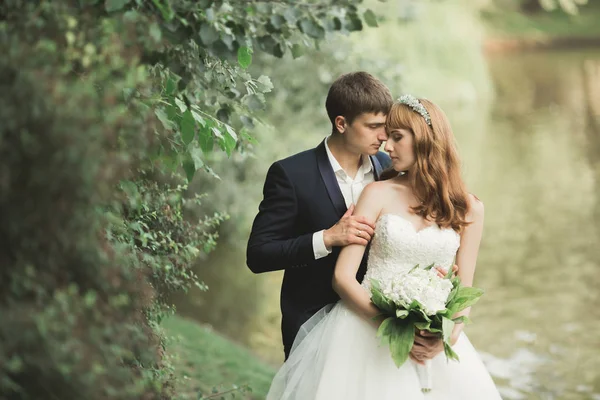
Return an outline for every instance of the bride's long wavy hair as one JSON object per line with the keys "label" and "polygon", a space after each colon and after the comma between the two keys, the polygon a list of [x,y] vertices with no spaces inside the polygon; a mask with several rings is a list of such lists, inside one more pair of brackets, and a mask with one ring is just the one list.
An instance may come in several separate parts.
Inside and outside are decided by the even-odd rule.
{"label": "bride's long wavy hair", "polygon": [[[416,162],[410,175],[411,179],[410,183],[415,195],[420,202],[418,206],[412,207],[412,211],[421,216],[434,221],[441,227],[449,227],[458,232],[469,224],[466,220],[466,215],[469,210],[468,194],[460,170],[460,162],[453,133],[448,119],[443,111],[433,103],[425,99],[419,99],[431,117],[431,128],[426,122],[423,116],[414,111],[410,106],[400,103],[394,103],[387,117],[386,126],[388,132],[394,129],[406,129],[412,131],[414,135],[414,147]],[[397,172],[392,169],[385,171],[382,177],[388,179],[396,176]]]}

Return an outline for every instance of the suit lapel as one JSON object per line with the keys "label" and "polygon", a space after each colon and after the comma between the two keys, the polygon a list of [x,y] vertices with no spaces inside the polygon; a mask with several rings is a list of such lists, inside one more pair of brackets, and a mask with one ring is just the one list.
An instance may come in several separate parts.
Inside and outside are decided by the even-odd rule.
{"label": "suit lapel", "polygon": [[379,161],[376,155],[374,156],[370,156],[370,159],[373,166],[374,177],[375,181],[379,180],[381,175],[382,169],[381,163]]}
{"label": "suit lapel", "polygon": [[317,162],[320,173],[327,190],[329,196],[336,210],[341,217],[347,210],[347,208],[343,196],[332,167],[329,161],[325,147],[325,141],[323,141],[316,149]]}

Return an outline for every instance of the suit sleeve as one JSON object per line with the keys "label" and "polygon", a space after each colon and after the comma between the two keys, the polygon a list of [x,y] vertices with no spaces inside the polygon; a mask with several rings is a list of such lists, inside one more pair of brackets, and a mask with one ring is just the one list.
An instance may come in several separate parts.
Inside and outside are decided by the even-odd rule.
{"label": "suit sleeve", "polygon": [[254,221],[247,246],[247,265],[255,273],[259,273],[285,269],[306,267],[314,258],[312,242],[313,232],[297,236],[294,231],[294,227],[298,211],[298,205],[295,190],[282,166],[278,163],[274,163],[268,171],[263,191],[263,199],[259,206],[259,211]]}
{"label": "suit sleeve", "polygon": [[391,165],[391,159],[386,153],[382,152],[378,152],[376,155],[376,156],[379,161],[381,165],[384,170],[390,167]]}

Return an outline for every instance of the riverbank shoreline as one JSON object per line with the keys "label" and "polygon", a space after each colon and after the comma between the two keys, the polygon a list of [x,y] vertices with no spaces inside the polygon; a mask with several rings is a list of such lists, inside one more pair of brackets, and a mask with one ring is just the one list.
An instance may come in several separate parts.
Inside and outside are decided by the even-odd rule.
{"label": "riverbank shoreline", "polygon": [[578,15],[571,15],[560,10],[526,13],[516,10],[497,9],[482,11],[481,19],[485,26],[486,34],[483,44],[483,50],[486,55],[538,51],[600,48],[600,3],[590,4],[580,7]]}
{"label": "riverbank shoreline", "polygon": [[486,39],[483,46],[483,50],[486,55],[494,55],[498,54],[537,51],[579,49],[600,48],[600,36],[596,37],[554,37],[532,38],[492,38]]}

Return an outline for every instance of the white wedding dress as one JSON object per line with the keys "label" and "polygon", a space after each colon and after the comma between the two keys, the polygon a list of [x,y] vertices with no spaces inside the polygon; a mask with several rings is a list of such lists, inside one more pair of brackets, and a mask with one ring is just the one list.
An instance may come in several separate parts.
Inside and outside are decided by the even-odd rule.
{"label": "white wedding dress", "polygon": [[[501,398],[490,376],[475,350],[463,332],[453,348],[461,362],[447,361],[443,352],[431,360],[432,391],[422,393],[415,363],[409,360],[398,369],[393,362],[387,345],[381,345],[373,326],[350,310],[342,301],[334,305],[325,307],[303,325],[295,340],[289,358],[276,374],[266,400],[495,400]],[[384,214],[378,219],[368,259],[368,269],[362,285],[368,291],[371,278],[385,283],[394,275],[418,264],[424,267],[433,263],[447,268],[451,267],[460,242],[459,234],[450,229],[441,229],[434,224],[417,232],[411,222],[396,214]]]}

